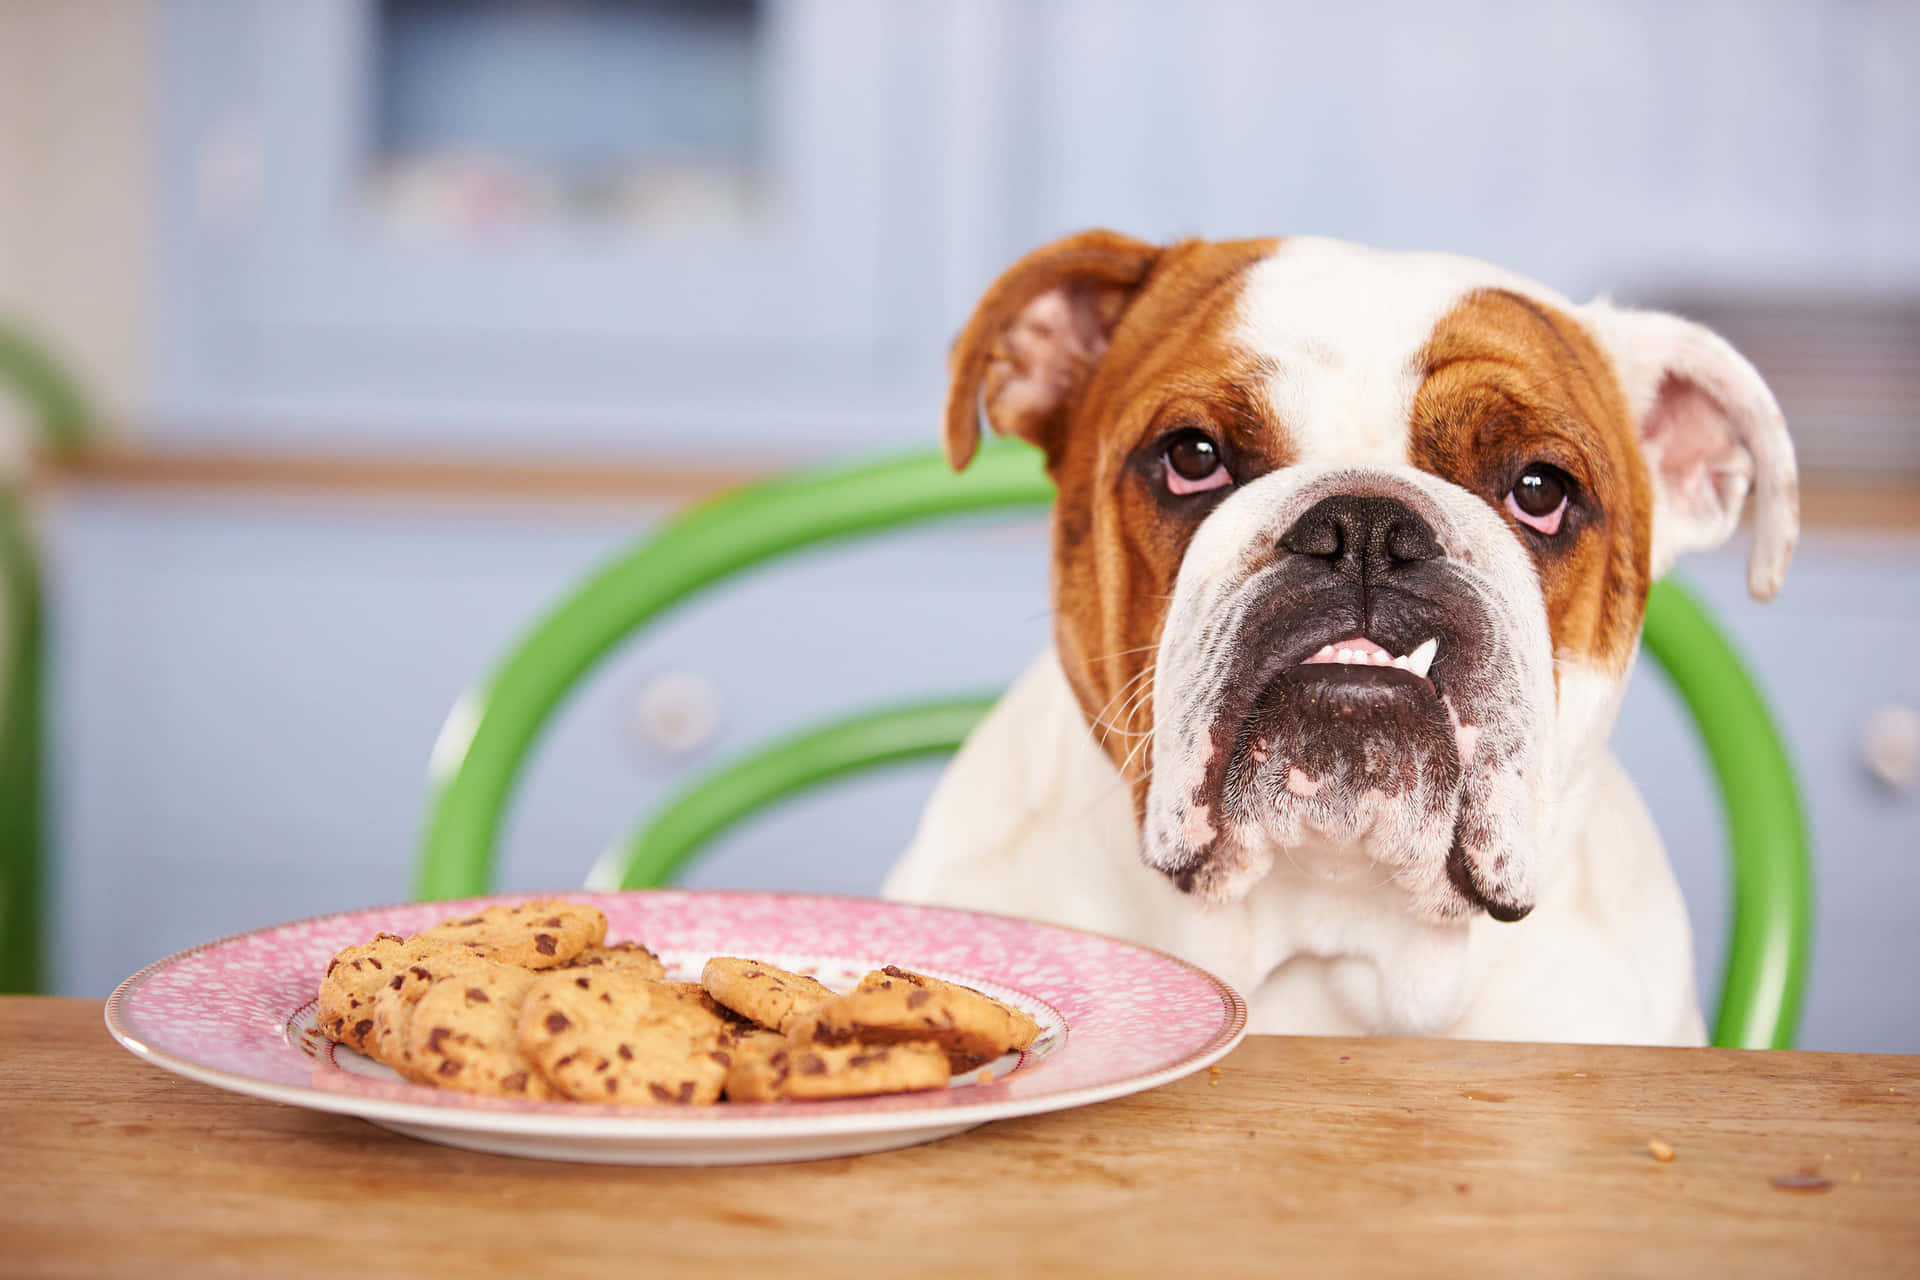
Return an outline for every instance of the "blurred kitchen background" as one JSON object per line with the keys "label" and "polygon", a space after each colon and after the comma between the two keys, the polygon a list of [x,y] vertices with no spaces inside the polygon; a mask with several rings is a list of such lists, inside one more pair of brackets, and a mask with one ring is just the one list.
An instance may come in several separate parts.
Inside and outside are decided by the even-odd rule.
{"label": "blurred kitchen background", "polygon": [[[1920,1051],[1920,803],[1915,794],[1920,581],[1920,6],[1906,1],[1304,4],[1194,0],[0,0],[0,335],[13,334],[16,388],[0,387],[8,476],[38,535],[45,604],[45,987],[94,997],[164,953],[233,930],[405,896],[424,807],[426,755],[453,700],[567,583],[687,501],[797,462],[933,443],[945,345],[996,268],[1050,236],[1096,224],[1154,237],[1308,232],[1492,258],[1564,290],[1679,308],[1720,328],[1766,372],[1786,407],[1806,471],[1806,541],[1781,600],[1763,609],[1744,597],[1739,547],[1684,566],[1754,662],[1787,729],[1808,797],[1821,881],[1804,1047]],[[607,844],[679,781],[774,732],[889,697],[1004,685],[1047,637],[1044,526],[1030,519],[967,522],[804,559],[679,613],[593,676],[546,738],[511,816],[501,868],[504,887],[573,886]],[[938,771],[927,765],[798,802],[724,841],[687,882],[874,892]],[[1694,911],[1703,992],[1716,990],[1728,921],[1722,823],[1693,732],[1657,672],[1642,668],[1616,741],[1663,829]],[[22,340],[67,371],[86,411],[50,395]],[[62,454],[40,439],[45,416],[88,437]]]}

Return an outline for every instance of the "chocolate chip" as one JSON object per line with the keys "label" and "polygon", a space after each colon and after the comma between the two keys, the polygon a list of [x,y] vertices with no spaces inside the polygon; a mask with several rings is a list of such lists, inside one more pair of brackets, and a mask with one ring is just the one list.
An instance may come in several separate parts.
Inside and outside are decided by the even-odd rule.
{"label": "chocolate chip", "polygon": [[888,965],[883,968],[882,972],[892,977],[912,981],[918,976],[893,965]]}
{"label": "chocolate chip", "polygon": [[470,986],[466,990],[466,996],[469,1001],[479,1003],[490,1003],[490,999],[482,989]]}
{"label": "chocolate chip", "polygon": [[575,985],[582,990],[590,989],[590,979],[583,977],[575,978]]}
{"label": "chocolate chip", "polygon": [[552,935],[544,933],[536,934],[534,941],[536,949],[541,955],[551,956],[556,954],[556,941]]}
{"label": "chocolate chip", "polygon": [[677,1094],[676,1101],[682,1104],[686,1104],[692,1101],[695,1086],[692,1081],[683,1081],[679,1087]]}
{"label": "chocolate chip", "polygon": [[656,1100],[664,1102],[673,1101],[674,1094],[664,1086],[657,1083],[653,1083],[648,1085],[649,1091]]}
{"label": "chocolate chip", "polygon": [[482,915],[476,915],[456,922],[462,926],[468,926],[477,925],[485,922],[485,917]]}
{"label": "chocolate chip", "polygon": [[368,963],[371,963],[376,970],[382,970],[383,967],[378,959],[373,957],[368,957]]}
{"label": "chocolate chip", "polygon": [[618,1047],[617,1051],[618,1055],[622,1060],[631,1061],[634,1056],[629,1044],[622,1043]]}
{"label": "chocolate chip", "polygon": [[825,1074],[827,1069],[825,1062],[815,1054],[807,1054],[800,1059],[799,1067],[803,1074],[814,1075]]}
{"label": "chocolate chip", "polygon": [[908,995],[906,1004],[910,1008],[916,1008],[930,1001],[933,997],[933,992],[923,989],[916,989]]}
{"label": "chocolate chip", "polygon": [[431,980],[432,974],[422,966],[416,965],[409,968],[409,972],[416,977],[422,980]]}
{"label": "chocolate chip", "polygon": [[388,984],[390,989],[398,990],[404,985],[405,981],[404,975],[396,975]]}
{"label": "chocolate chip", "polygon": [[709,1057],[723,1067],[730,1067],[732,1059],[728,1052],[715,1050],[708,1053]]}
{"label": "chocolate chip", "polygon": [[618,1091],[619,1081],[615,1078],[609,1077],[604,1082],[606,1092],[611,1095]]}
{"label": "chocolate chip", "polygon": [[571,1026],[570,1020],[563,1014],[558,1012],[553,1012],[548,1014],[545,1020],[545,1025],[548,1031],[552,1033],[563,1032]]}
{"label": "chocolate chip", "polygon": [[557,916],[553,916],[546,919],[542,922],[545,926],[552,927],[560,927],[563,923],[563,919]]}
{"label": "chocolate chip", "polygon": [[442,1041],[452,1034],[451,1029],[446,1027],[433,1027],[429,1034],[427,1046],[430,1051],[441,1052],[440,1046]]}
{"label": "chocolate chip", "polygon": [[563,1068],[575,1060],[577,1053],[570,1053],[557,1060],[555,1064],[555,1068]]}
{"label": "chocolate chip", "polygon": [[438,1068],[438,1075],[448,1077],[458,1074],[462,1069],[462,1063],[449,1059],[442,1062]]}
{"label": "chocolate chip", "polygon": [[788,1065],[788,1055],[785,1049],[774,1053],[769,1060],[770,1065],[776,1068],[783,1069]]}
{"label": "chocolate chip", "polygon": [[372,1021],[363,1019],[357,1022],[354,1027],[353,1033],[356,1038],[363,1038],[372,1030]]}
{"label": "chocolate chip", "polygon": [[525,1092],[528,1081],[528,1075],[524,1072],[518,1072],[503,1078],[502,1087],[511,1092]]}
{"label": "chocolate chip", "polygon": [[363,966],[363,963],[361,959],[355,959],[352,963],[352,967],[357,971],[361,970]]}
{"label": "chocolate chip", "polygon": [[608,993],[602,993],[599,997],[601,1002],[611,1005],[612,1003],[611,995]]}

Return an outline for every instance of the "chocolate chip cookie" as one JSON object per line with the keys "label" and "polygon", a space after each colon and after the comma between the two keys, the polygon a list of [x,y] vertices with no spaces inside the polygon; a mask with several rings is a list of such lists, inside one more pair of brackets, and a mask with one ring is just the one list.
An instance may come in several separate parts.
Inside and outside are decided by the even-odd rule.
{"label": "chocolate chip cookie", "polygon": [[383,932],[368,942],[343,948],[331,961],[319,989],[317,1020],[320,1030],[332,1040],[364,1052],[374,1027],[374,1000],[379,990],[412,965],[428,956],[458,946],[445,939],[404,938]]}
{"label": "chocolate chip cookie", "polygon": [[717,1101],[732,1057],[720,1047],[727,1022],[677,985],[650,980],[634,970],[553,971],[539,976],[521,1015],[519,1034],[522,1050],[560,1094],[581,1101],[650,1104],[703,1104]]}
{"label": "chocolate chip cookie", "polygon": [[798,1045],[844,1046],[849,1044],[880,1045],[931,1039],[944,1049],[953,1072],[962,1072],[1014,1049],[1026,1049],[1038,1035],[1038,1024],[1030,1017],[970,988],[890,966],[868,974],[853,992],[830,999],[794,1019],[787,1029],[788,1038]]}
{"label": "chocolate chip cookie", "polygon": [[434,981],[462,968],[474,966],[481,959],[464,947],[446,947],[425,955],[395,972],[377,991],[372,1006],[373,1025],[361,1050],[409,1079],[422,1080],[408,1048],[406,1037],[415,1007]]}
{"label": "chocolate chip cookie", "polygon": [[494,960],[531,969],[547,969],[565,965],[605,939],[607,918],[595,908],[551,899],[514,906],[494,906],[470,916],[450,919],[421,932],[414,937],[469,945]]}
{"label": "chocolate chip cookie", "polygon": [[729,1101],[765,1102],[791,1098],[816,1100],[944,1088],[949,1079],[947,1051],[931,1040],[898,1042],[885,1045],[796,1045],[771,1033],[763,1032],[735,1049],[725,1088]]}
{"label": "chocolate chip cookie", "polygon": [[754,960],[730,957],[718,957],[708,960],[702,971],[701,985],[715,1001],[771,1030],[784,1032],[790,1022],[835,996],[834,992],[815,979]]}
{"label": "chocolate chip cookie", "polygon": [[433,980],[415,1005],[404,1041],[412,1070],[436,1086],[484,1095],[544,1099],[556,1096],[520,1048],[519,1026],[522,1008],[529,992],[541,976],[525,968],[479,959],[473,963]]}
{"label": "chocolate chip cookie", "polygon": [[665,966],[652,951],[639,942],[627,941],[616,943],[603,943],[590,946],[563,967],[572,968],[597,968],[633,970],[653,979],[665,979]]}

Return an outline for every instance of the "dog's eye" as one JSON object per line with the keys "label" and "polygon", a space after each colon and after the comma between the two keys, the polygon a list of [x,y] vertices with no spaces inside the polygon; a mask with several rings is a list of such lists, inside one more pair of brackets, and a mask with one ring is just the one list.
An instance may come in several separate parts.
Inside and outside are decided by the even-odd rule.
{"label": "dog's eye", "polygon": [[1163,446],[1166,485],[1171,493],[1182,496],[1229,486],[1233,481],[1221,457],[1218,445],[1199,429],[1186,428],[1169,437]]}
{"label": "dog's eye", "polygon": [[1505,498],[1504,507],[1526,526],[1550,536],[1559,532],[1568,507],[1572,484],[1565,472],[1546,463],[1532,463],[1523,471]]}

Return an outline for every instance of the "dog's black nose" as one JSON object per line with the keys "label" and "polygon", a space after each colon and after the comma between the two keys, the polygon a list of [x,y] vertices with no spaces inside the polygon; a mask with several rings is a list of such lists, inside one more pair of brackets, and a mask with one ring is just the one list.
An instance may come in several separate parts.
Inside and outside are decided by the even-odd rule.
{"label": "dog's black nose", "polygon": [[1342,495],[1323,499],[1303,514],[1278,542],[1283,551],[1326,560],[1338,572],[1356,574],[1362,581],[1378,579],[1404,564],[1440,558],[1442,551],[1430,525],[1406,503],[1390,497]]}

